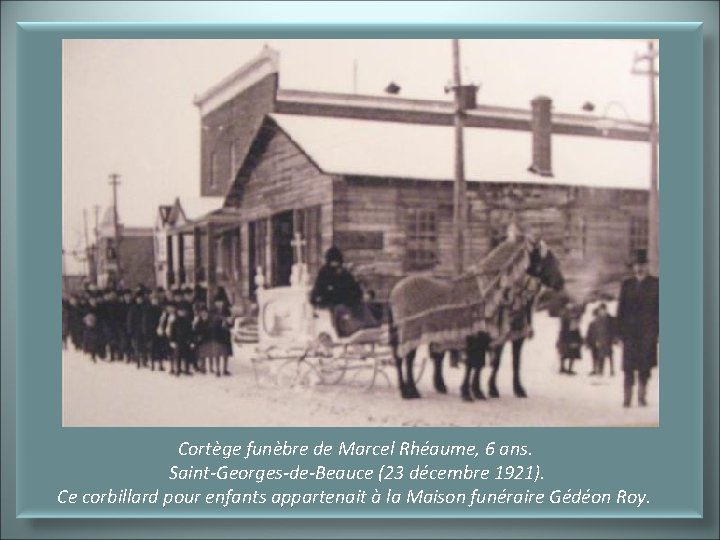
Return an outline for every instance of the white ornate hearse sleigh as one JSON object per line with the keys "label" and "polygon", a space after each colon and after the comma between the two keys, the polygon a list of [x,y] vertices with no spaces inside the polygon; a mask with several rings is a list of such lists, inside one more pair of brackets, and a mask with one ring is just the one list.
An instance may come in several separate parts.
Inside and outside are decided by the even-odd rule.
{"label": "white ornate hearse sleigh", "polygon": [[[309,301],[311,286],[309,282],[306,265],[301,262],[293,265],[290,286],[265,288],[262,270],[258,269],[256,280],[256,291],[258,308],[257,329],[257,341],[250,357],[256,381],[260,385],[271,383],[285,386],[342,384],[371,388],[381,379],[390,385],[390,379],[387,370],[394,367],[394,360],[388,342],[388,329],[386,325],[376,328],[363,329],[347,337],[340,337],[335,329],[330,310],[314,308]],[[233,340],[237,351],[240,347],[242,328],[237,321]],[[421,362],[416,377],[420,377],[425,362]],[[239,352],[234,356],[242,357]]]}

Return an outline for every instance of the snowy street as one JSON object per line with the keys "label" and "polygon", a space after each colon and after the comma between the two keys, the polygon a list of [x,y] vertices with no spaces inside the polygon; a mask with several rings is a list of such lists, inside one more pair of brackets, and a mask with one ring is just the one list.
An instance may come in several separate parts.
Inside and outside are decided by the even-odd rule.
{"label": "snowy street", "polygon": [[[137,368],[135,364],[101,361],[95,364],[84,354],[70,350],[63,351],[63,426],[423,426],[657,426],[659,422],[658,369],[653,370],[648,389],[648,407],[638,407],[635,395],[631,408],[622,408],[623,373],[620,369],[621,349],[615,348],[615,377],[609,376],[607,364],[605,376],[589,376],[591,361],[589,350],[583,349],[583,359],[576,363],[574,376],[559,374],[555,345],[559,321],[538,312],[535,323],[535,337],[526,342],[523,352],[522,381],[529,395],[528,399],[518,399],[512,394],[510,347],[506,347],[498,378],[500,398],[468,403],[460,401],[459,392],[464,366],[453,368],[445,362],[445,378],[449,391],[447,395],[437,394],[432,388],[432,370],[429,363],[418,384],[423,399],[402,400],[396,387],[396,371],[391,365],[384,368],[390,382],[381,377],[369,391],[353,383],[367,379],[363,373],[354,378],[347,374],[339,384],[285,387],[271,384],[257,385],[250,359],[255,347],[246,345],[230,363],[231,376],[217,378],[213,373],[176,377],[163,372]],[[283,362],[273,359],[260,367],[271,369]],[[490,368],[483,369],[483,388],[487,393],[487,378]],[[582,330],[590,323],[587,310]]]}

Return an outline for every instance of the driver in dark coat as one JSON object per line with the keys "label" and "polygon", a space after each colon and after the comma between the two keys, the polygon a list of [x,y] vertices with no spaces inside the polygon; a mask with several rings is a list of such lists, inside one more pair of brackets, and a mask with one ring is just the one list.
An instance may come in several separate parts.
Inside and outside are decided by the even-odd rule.
{"label": "driver in dark coat", "polygon": [[638,405],[647,406],[646,395],[647,382],[650,376],[651,369],[657,365],[657,349],[659,334],[659,279],[648,274],[647,263],[647,255],[645,250],[638,250],[632,263],[633,275],[622,283],[617,314],[617,328],[619,336],[623,340],[624,406],[630,407],[632,391],[637,376],[638,388]]}
{"label": "driver in dark coat", "polygon": [[310,296],[311,305],[320,308],[328,308],[332,310],[334,323],[340,337],[345,337],[363,328],[378,326],[379,322],[372,315],[368,307],[363,301],[363,294],[360,285],[350,272],[343,265],[343,254],[337,247],[333,246],[325,254],[325,265],[320,269]]}

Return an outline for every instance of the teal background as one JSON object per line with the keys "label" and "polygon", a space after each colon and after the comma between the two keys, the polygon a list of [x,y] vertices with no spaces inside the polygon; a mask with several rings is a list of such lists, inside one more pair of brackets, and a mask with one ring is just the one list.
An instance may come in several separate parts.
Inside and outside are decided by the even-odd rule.
{"label": "teal background", "polygon": [[[299,3],[271,6],[252,3],[20,3],[2,3],[2,537],[53,537],[341,536],[538,536],[696,537],[717,536],[717,355],[718,47],[717,2],[575,2],[399,4],[347,3],[310,6]],[[357,430],[297,429],[61,429],[59,337],[61,153],[60,38],[80,37],[442,37],[661,37],[661,219],[662,329],[661,428],[655,429],[370,429]],[[60,488],[85,491],[125,487],[163,489],[162,480],[181,440],[243,442],[249,438],[266,442],[364,439],[387,440],[394,438],[453,442],[493,440],[530,445],[535,455],[524,463],[540,462],[549,481],[541,489],[588,487],[598,491],[623,487],[651,494],[647,510],[624,513],[628,516],[704,518],[696,519],[561,521],[556,516],[589,517],[582,507],[560,514],[554,506],[542,506],[536,514],[544,520],[390,520],[408,514],[404,507],[391,507],[374,520],[302,519],[302,530],[297,520],[128,520],[14,519],[15,515],[61,517],[54,500]],[[703,21],[703,40],[696,25],[591,24],[593,22],[591,21]],[[16,21],[147,21],[154,24],[20,24]],[[413,517],[455,517],[444,508],[415,507]],[[342,517],[332,505],[302,517]],[[625,457],[627,449],[653,448],[647,457]],[[585,22],[580,24],[517,25],[517,21]],[[201,487],[169,484],[171,491]],[[612,515],[596,506],[592,517]],[[288,21],[305,24],[288,27],[279,24]],[[350,21],[353,26],[322,25]],[[217,517],[233,516],[225,509]],[[704,96],[700,81],[704,67]]]}

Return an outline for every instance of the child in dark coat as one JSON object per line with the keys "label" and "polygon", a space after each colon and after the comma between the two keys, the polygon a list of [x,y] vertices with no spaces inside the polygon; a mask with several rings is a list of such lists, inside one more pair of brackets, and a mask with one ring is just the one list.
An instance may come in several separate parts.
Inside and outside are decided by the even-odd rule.
{"label": "child in dark coat", "polygon": [[177,315],[171,315],[168,319],[168,339],[173,359],[173,371],[177,377],[182,373],[186,375],[193,375],[190,371],[190,364],[193,363],[193,347],[192,324],[187,307],[184,303],[180,303],[177,307]]}
{"label": "child in dark coat", "polygon": [[603,375],[605,360],[609,360],[610,372],[611,376],[614,376],[613,354],[612,347],[615,338],[614,333],[614,319],[608,314],[606,304],[602,303],[595,309],[593,313],[595,317],[589,326],[586,338],[586,343],[592,353],[593,361],[593,369],[590,375]]}
{"label": "child in dark coat", "polygon": [[89,354],[93,362],[97,362],[97,357],[104,359],[106,355],[105,351],[106,347],[105,334],[104,330],[105,322],[104,317],[105,313],[98,301],[99,299],[96,294],[89,295],[89,303],[83,318],[84,329],[83,334],[83,346],[86,353]]}
{"label": "child in dark coat", "polygon": [[151,369],[155,371],[155,363],[159,361],[159,367],[160,371],[164,371],[163,361],[167,355],[166,346],[167,344],[164,329],[164,324],[166,315],[164,303],[161,303],[161,298],[159,293],[156,291],[150,295],[150,301],[143,312],[142,321],[143,333],[145,340],[147,353],[150,357],[151,365]]}
{"label": "child in dark coat", "polygon": [[573,368],[574,361],[581,359],[581,352],[583,341],[580,329],[580,321],[584,308],[570,303],[565,309],[561,317],[561,327],[559,336],[557,342],[557,347],[560,359],[560,373],[575,375]]}
{"label": "child in dark coat", "polygon": [[130,346],[128,350],[128,354],[137,364],[138,368],[147,365],[146,344],[143,325],[143,315],[146,308],[146,304],[144,295],[142,291],[136,291],[134,298],[134,302],[128,305],[126,317],[126,332],[129,338]]}

